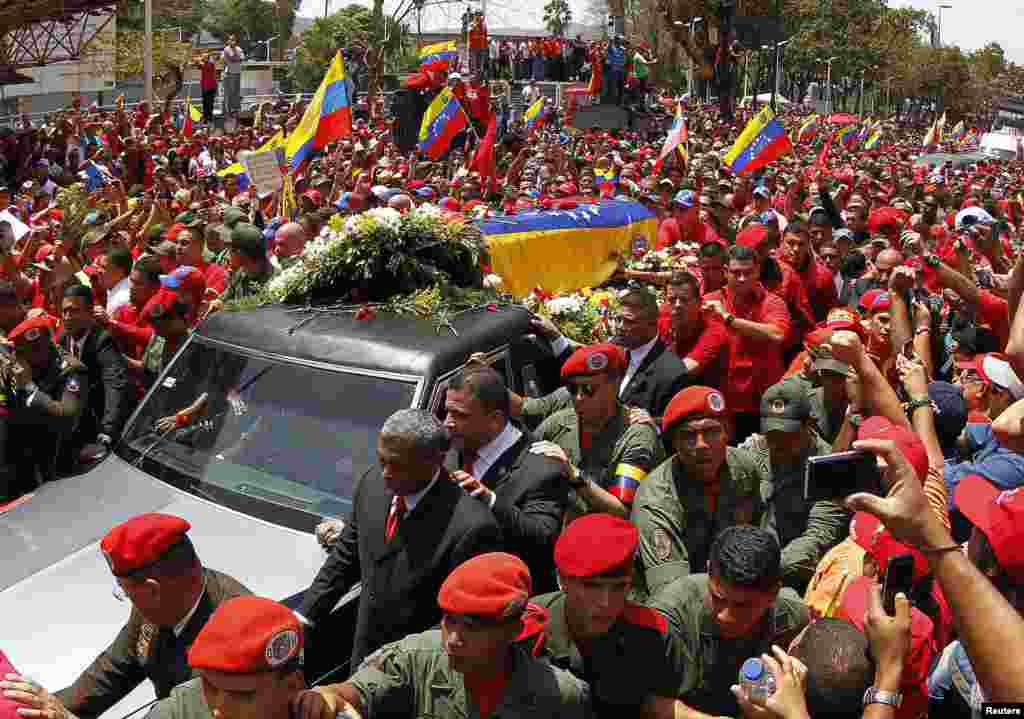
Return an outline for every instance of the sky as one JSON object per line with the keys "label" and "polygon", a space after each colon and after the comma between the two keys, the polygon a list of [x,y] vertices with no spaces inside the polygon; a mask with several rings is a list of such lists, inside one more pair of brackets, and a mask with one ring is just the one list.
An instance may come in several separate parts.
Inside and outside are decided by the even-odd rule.
{"label": "sky", "polygon": [[[1019,0],[942,0],[942,4],[954,6],[942,11],[942,37],[944,44],[957,44],[966,52],[975,50],[992,41],[998,42],[1005,50],[1009,60],[1024,65],[1024,3]],[[492,27],[512,26],[541,28],[545,0],[488,0],[488,22]],[[423,12],[423,27],[456,27],[467,2],[454,2],[445,5],[429,7]],[[939,0],[895,0],[894,5],[936,11]],[[302,0],[300,14],[304,16],[316,16],[323,13],[324,0]],[[586,0],[569,0],[576,20],[582,16]],[[353,0],[330,0],[332,12]],[[391,6],[395,0],[385,0],[385,7]],[[365,0],[356,0],[368,5]]]}

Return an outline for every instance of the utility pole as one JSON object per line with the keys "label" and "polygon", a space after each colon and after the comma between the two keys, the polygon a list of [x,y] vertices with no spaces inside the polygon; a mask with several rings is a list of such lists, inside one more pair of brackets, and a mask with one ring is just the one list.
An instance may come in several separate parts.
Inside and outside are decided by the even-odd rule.
{"label": "utility pole", "polygon": [[143,98],[147,105],[147,109],[152,113],[153,89],[153,39],[152,16],[152,0],[144,0],[144,91]]}

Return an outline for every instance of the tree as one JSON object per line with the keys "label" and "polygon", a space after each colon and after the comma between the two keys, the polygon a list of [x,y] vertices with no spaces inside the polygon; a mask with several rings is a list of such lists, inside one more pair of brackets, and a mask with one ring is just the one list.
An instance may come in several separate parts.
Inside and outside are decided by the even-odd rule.
{"label": "tree", "polygon": [[572,21],[572,13],[567,0],[549,0],[545,6],[544,11],[544,22],[546,27],[551,34],[555,36],[563,36],[566,30]]}
{"label": "tree", "polygon": [[[144,33],[135,31],[124,31],[120,29],[115,34],[99,34],[88,44],[82,60],[99,74],[113,74],[119,80],[136,77],[142,74],[144,70],[143,48],[144,44]],[[153,68],[159,85],[161,76],[170,68],[180,68],[190,61],[192,52],[191,44],[185,42],[179,44],[177,34],[153,33]]]}
{"label": "tree", "polygon": [[294,18],[294,1],[286,0],[292,9],[290,13],[281,14],[277,5],[258,0],[206,0],[202,25],[204,29],[222,40],[231,35],[236,35],[249,56],[257,49],[257,45],[276,35],[280,36],[277,42],[281,48],[290,36]]}

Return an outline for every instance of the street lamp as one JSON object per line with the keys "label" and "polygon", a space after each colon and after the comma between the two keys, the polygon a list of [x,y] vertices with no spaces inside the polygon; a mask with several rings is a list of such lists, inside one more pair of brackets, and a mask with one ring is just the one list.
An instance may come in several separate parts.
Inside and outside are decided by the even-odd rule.
{"label": "street lamp", "polygon": [[773,87],[771,105],[774,112],[776,109],[776,98],[780,93],[780,86],[782,65],[781,60],[781,48],[787,44],[790,40],[785,40],[775,44],[775,82]]}
{"label": "street lamp", "polygon": [[832,97],[831,74],[831,66],[834,61],[838,59],[837,55],[829,58],[825,61],[827,66],[826,79],[827,92],[826,103],[826,114],[832,114]]}
{"label": "street lamp", "polygon": [[266,40],[256,42],[257,45],[261,44],[265,45],[266,49],[266,61],[270,62],[271,59],[270,54],[271,53],[270,46],[273,41],[277,40],[281,36],[277,35],[279,36],[274,36]]}
{"label": "street lamp", "polygon": [[[688,96],[692,96],[693,90],[693,58],[687,53],[688,60],[687,77],[687,92]],[[703,17],[696,17],[685,23],[680,20],[674,21],[674,25],[679,26],[687,25],[689,28],[689,33],[691,40],[691,44],[696,25],[702,21]]]}
{"label": "street lamp", "polygon": [[952,9],[953,6],[949,4],[938,4],[938,16],[937,39],[937,44],[940,49],[942,46],[942,38],[941,34],[942,22],[942,9]]}

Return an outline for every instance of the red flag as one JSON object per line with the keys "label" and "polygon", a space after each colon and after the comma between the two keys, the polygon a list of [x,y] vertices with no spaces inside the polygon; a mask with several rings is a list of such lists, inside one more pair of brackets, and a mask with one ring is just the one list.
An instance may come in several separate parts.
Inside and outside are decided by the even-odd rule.
{"label": "red flag", "polygon": [[490,178],[492,187],[496,179],[495,145],[496,141],[496,115],[492,113],[485,135],[477,149],[472,161],[471,168],[480,173],[482,186],[485,178]]}
{"label": "red flag", "polygon": [[183,136],[187,138],[191,138],[194,131],[192,117],[188,107],[186,107],[185,116],[182,132]]}
{"label": "red flag", "polygon": [[833,140],[835,137],[835,133],[832,133],[826,142],[817,160],[816,166],[819,171],[826,172],[828,171],[827,160],[830,153]]}

